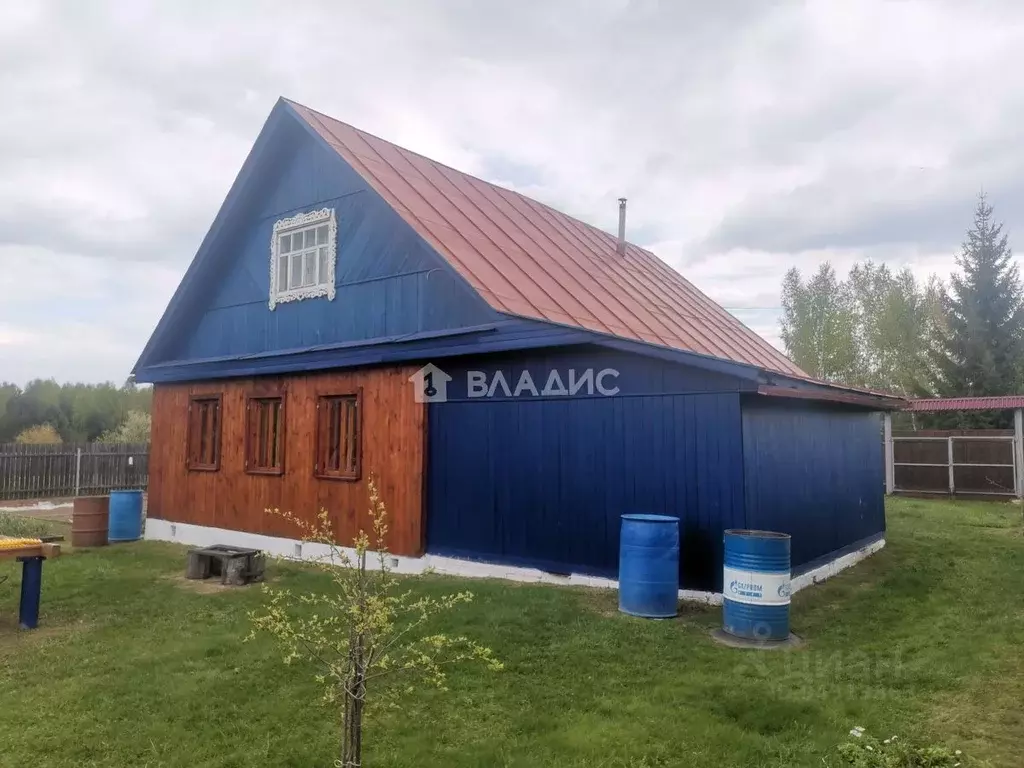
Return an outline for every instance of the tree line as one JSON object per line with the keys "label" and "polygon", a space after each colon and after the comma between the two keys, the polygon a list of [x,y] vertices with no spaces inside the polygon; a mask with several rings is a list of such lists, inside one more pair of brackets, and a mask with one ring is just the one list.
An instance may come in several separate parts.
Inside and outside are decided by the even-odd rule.
{"label": "tree line", "polygon": [[148,442],[152,389],[139,387],[130,380],[120,387],[111,383],[95,384],[74,383],[58,384],[54,379],[30,381],[24,388],[8,382],[0,382],[0,443],[17,442],[41,443],[106,441],[111,442]]}
{"label": "tree line", "polygon": [[[993,208],[982,194],[975,209],[974,220],[956,257],[957,270],[945,281],[934,275],[922,283],[906,268],[897,271],[870,261],[856,264],[842,280],[827,261],[807,280],[793,267],[783,279],[781,332],[787,355],[810,376],[827,381],[885,391],[908,397],[1008,395],[1024,392],[1024,299],[1019,272],[1002,225],[993,219]],[[1008,425],[1008,414],[954,414],[929,416],[929,426],[1000,427]]]}

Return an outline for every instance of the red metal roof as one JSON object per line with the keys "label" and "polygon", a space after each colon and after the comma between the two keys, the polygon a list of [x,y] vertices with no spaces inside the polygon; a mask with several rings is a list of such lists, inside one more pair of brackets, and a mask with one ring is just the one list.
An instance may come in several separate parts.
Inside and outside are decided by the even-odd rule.
{"label": "red metal roof", "polygon": [[1024,395],[959,397],[947,398],[928,398],[909,400],[906,410],[918,412],[947,411],[969,411],[1024,408]]}
{"label": "red metal roof", "polygon": [[616,237],[515,192],[472,177],[293,102],[288,102],[405,220],[452,265],[495,310],[745,363],[790,376],[807,377],[795,364],[647,250],[628,243],[625,255],[616,253]]}

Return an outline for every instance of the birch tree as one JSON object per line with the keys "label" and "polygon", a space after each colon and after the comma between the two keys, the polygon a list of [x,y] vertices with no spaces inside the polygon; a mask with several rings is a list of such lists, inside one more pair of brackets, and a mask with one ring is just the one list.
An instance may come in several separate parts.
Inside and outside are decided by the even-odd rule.
{"label": "birch tree", "polygon": [[933,374],[930,359],[930,339],[942,312],[934,280],[926,286],[921,286],[907,267],[895,273],[886,266],[868,261],[854,266],[849,273],[848,282],[853,298],[863,383],[872,388],[906,396],[919,396],[928,391]]}
{"label": "birch tree", "polygon": [[827,261],[805,282],[797,268],[792,268],[785,274],[782,290],[782,307],[781,334],[787,353],[794,362],[812,377],[831,382],[858,384],[861,377],[854,308],[851,294],[847,287],[836,279],[835,271]]}

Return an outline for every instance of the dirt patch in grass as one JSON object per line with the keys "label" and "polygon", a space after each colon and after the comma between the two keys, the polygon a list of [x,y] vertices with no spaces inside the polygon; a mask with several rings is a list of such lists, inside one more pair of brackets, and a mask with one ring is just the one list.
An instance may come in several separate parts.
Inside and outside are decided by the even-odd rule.
{"label": "dirt patch in grass", "polygon": [[19,652],[31,646],[46,643],[65,638],[69,635],[85,630],[90,626],[85,622],[76,622],[65,624],[52,624],[41,619],[40,627],[30,630],[23,629],[19,626],[17,614],[0,614],[0,657]]}
{"label": "dirt patch in grass", "polygon": [[620,615],[618,609],[618,591],[611,589],[591,589],[580,592],[580,603],[590,611],[607,618],[613,618]]}
{"label": "dirt patch in grass", "polygon": [[222,584],[218,578],[213,577],[205,579],[189,579],[182,575],[165,576],[165,578],[180,588],[192,592],[200,594],[212,594],[250,589],[254,587],[258,588],[259,584],[250,584],[239,586]]}

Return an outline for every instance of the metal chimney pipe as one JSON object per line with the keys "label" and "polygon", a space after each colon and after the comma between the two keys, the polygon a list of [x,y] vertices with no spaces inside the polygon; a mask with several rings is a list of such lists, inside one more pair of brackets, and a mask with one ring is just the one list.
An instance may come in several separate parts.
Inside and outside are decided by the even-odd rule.
{"label": "metal chimney pipe", "polygon": [[626,241],[625,238],[626,211],[627,199],[624,197],[618,199],[619,203],[619,215],[618,240],[616,249],[618,254],[623,255],[625,254]]}

